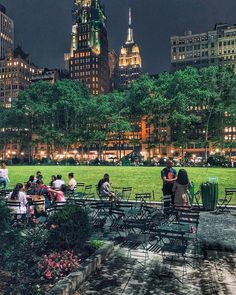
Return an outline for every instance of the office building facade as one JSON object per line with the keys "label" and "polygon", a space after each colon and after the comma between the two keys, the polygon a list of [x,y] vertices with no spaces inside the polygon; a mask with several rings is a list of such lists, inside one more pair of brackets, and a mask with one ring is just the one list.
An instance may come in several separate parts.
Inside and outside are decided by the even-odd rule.
{"label": "office building facade", "polygon": [[6,15],[6,11],[5,7],[0,4],[0,59],[4,59],[9,51],[13,50],[14,46],[14,23],[12,19],[8,16]]}
{"label": "office building facade", "polygon": [[212,65],[222,67],[231,67],[236,74],[236,25],[231,26],[227,24],[216,24],[214,30],[206,32],[207,33],[194,34],[190,31],[186,31],[184,36],[171,36],[171,70],[174,71],[181,69],[183,69],[188,66],[191,66],[199,68],[211,66]]}
{"label": "office building facade", "polygon": [[32,77],[38,69],[32,64],[31,65],[28,55],[24,53],[22,49],[18,46],[14,51],[10,51],[4,60],[0,60],[0,105],[8,108],[12,106],[12,104],[17,98],[20,92],[25,89],[30,85]]}

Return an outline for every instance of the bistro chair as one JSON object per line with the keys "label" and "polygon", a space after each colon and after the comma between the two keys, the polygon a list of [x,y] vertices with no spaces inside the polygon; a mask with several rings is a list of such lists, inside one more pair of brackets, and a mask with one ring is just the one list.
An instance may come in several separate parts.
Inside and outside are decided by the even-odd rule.
{"label": "bistro chair", "polygon": [[114,232],[118,233],[119,237],[121,237],[123,232],[124,232],[125,225],[124,222],[125,214],[124,210],[123,210],[119,208],[111,208],[109,211],[111,222],[110,226],[109,228],[110,232]]}
{"label": "bistro chair", "polygon": [[176,227],[170,227],[167,225],[163,225],[165,226],[160,226],[158,232],[159,242],[159,246],[160,244],[158,251],[160,251],[162,255],[163,260],[163,264],[169,264],[169,268],[165,268],[165,273],[167,269],[167,271],[166,275],[170,276],[172,267],[173,267],[175,262],[182,265],[182,278],[176,277],[177,281],[178,279],[182,284],[183,282],[184,276],[185,276],[187,272],[186,259],[186,252],[188,244],[188,243],[185,237],[185,232],[180,229],[180,230]]}
{"label": "bistro chair", "polygon": [[146,203],[148,201],[150,202],[152,198],[152,194],[150,193],[145,192],[143,193],[136,193],[135,196],[136,203],[139,202],[142,204],[142,203]]}
{"label": "bistro chair", "polygon": [[79,182],[76,184],[76,189],[74,193],[74,197],[77,198],[81,197],[82,196],[84,191],[85,183]]}
{"label": "bistro chair", "polygon": [[137,254],[137,250],[140,250],[144,255],[144,265],[146,265],[146,262],[149,256],[148,255],[148,245],[150,237],[150,232],[149,234],[148,228],[147,219],[143,218],[145,219],[124,219],[124,226],[126,234],[124,242],[121,246],[127,247],[128,252],[128,256],[131,257]]}
{"label": "bistro chair", "polygon": [[26,217],[27,217],[26,213],[21,213],[21,202],[14,200],[7,200],[6,202],[7,206],[10,210],[10,214],[12,215],[13,219],[12,221],[14,225],[17,222],[22,222],[26,221]]}
{"label": "bistro chair", "polygon": [[132,187],[123,187],[121,192],[121,196],[122,200],[124,200],[128,201],[131,195],[132,191]]}
{"label": "bistro chair", "polygon": [[230,212],[230,208],[229,210],[228,206],[230,203],[234,194],[236,194],[236,188],[225,188],[225,194],[224,198],[222,198],[218,199],[218,201],[216,213]]}
{"label": "bistro chair", "polygon": [[111,207],[111,203],[107,201],[91,201],[90,206],[90,218],[92,226],[97,230],[103,232],[107,219],[109,216],[109,211]]}

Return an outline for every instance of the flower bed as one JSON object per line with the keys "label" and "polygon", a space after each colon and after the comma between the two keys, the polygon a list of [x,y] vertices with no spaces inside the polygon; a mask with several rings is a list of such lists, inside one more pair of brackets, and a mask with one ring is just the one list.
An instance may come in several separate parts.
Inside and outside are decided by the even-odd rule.
{"label": "flower bed", "polygon": [[48,295],[56,295],[73,294],[89,276],[99,268],[101,264],[111,253],[114,249],[114,244],[110,242],[106,242],[102,247],[98,249],[95,253],[85,260],[80,266],[78,270],[78,271],[70,273],[67,277],[61,280],[57,283],[55,285],[47,294]]}
{"label": "flower bed", "polygon": [[62,210],[54,214],[49,218],[47,223],[25,229],[11,226],[8,218],[4,218],[4,214],[8,216],[9,213],[4,206],[0,206],[0,211],[1,215],[0,226],[1,230],[0,235],[0,281],[5,281],[7,277],[7,284],[0,284],[0,294],[15,294],[17,289],[17,294],[31,295],[44,294],[58,281],[72,272],[77,271],[82,263],[96,251],[99,247],[103,245],[103,241],[89,241],[91,230],[89,224],[88,215],[85,210],[75,206],[68,205]]}

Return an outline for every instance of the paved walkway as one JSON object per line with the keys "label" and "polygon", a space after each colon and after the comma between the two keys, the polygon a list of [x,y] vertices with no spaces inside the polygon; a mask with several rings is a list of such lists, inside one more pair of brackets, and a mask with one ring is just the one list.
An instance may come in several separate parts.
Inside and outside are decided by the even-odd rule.
{"label": "paved walkway", "polygon": [[146,266],[139,264],[144,262],[140,253],[136,253],[136,257],[128,258],[125,249],[120,249],[117,247],[114,253],[96,274],[93,275],[80,289],[76,294],[83,295],[90,294],[105,295],[109,294],[118,295],[146,295],[150,294],[163,295],[209,295],[213,294],[222,295],[231,295],[236,294],[236,275],[235,271],[236,255],[220,252],[209,252],[209,258],[201,264],[200,269],[187,266],[187,273],[182,282],[182,266],[175,266],[171,271],[171,275],[165,276],[166,270],[163,266],[161,256],[157,254],[151,254]]}
{"label": "paved walkway", "polygon": [[167,275],[167,271],[166,266],[162,262],[162,258],[160,254],[149,253],[149,258],[145,266],[143,253],[136,251],[132,253],[131,258],[128,254],[128,250],[124,248],[116,247],[114,253],[93,276],[91,276],[75,294],[80,295],[94,294],[101,295],[111,294],[116,295],[146,295],[150,294],[163,295],[232,295],[236,294],[236,216],[233,214],[226,214],[218,215],[203,212],[201,213],[199,229],[199,238],[204,245],[206,249],[203,256],[198,259],[198,263],[196,266],[196,260],[190,259],[187,265],[187,272],[182,280],[183,266],[177,265],[171,268],[171,272]]}

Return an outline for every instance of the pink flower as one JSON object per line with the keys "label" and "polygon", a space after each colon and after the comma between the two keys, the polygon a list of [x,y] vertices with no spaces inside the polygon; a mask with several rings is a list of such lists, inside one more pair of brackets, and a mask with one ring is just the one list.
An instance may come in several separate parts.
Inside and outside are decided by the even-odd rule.
{"label": "pink flower", "polygon": [[51,224],[50,229],[56,229],[57,227],[57,225],[53,224]]}
{"label": "pink flower", "polygon": [[46,277],[46,278],[51,279],[52,278],[52,274],[50,270],[45,271],[44,273]]}

